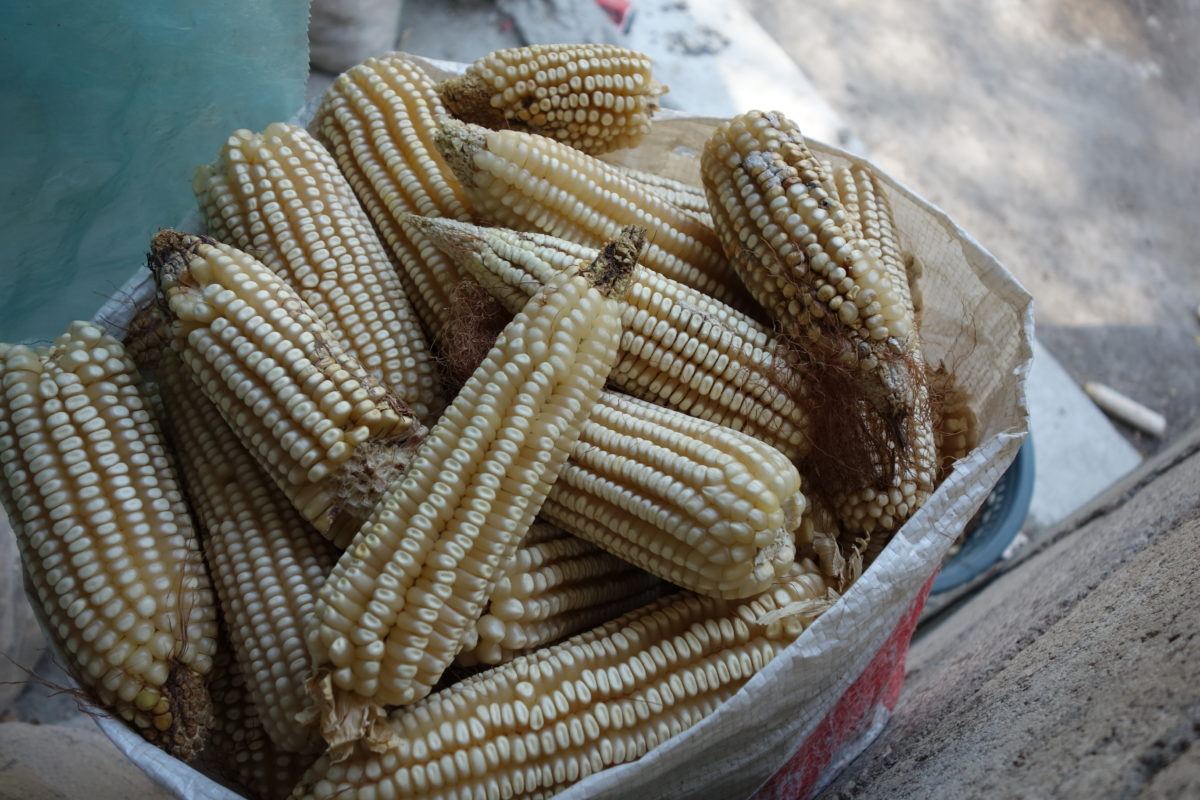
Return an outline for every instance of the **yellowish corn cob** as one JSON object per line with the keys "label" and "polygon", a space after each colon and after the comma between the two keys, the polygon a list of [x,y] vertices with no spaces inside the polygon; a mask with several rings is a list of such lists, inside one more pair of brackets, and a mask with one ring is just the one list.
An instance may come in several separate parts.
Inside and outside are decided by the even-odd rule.
{"label": "yellowish corn cob", "polygon": [[607,392],[600,397],[582,431],[580,440],[541,512],[548,521],[667,581],[705,595],[734,598],[756,595],[784,574],[794,560],[794,530],[800,523],[806,504],[796,469],[782,453],[748,435],[616,393]]}
{"label": "yellowish corn cob", "polygon": [[603,769],[632,761],[708,716],[787,646],[826,608],[833,597],[812,565],[802,565],[791,579],[757,598],[734,604],[683,593],[661,599],[554,647],[542,649],[458,683],[412,707],[396,710],[390,722],[394,742],[381,753],[361,745],[341,764],[323,756],[302,779],[293,798],[401,797],[424,798],[542,797]]}
{"label": "yellowish corn cob", "polygon": [[344,544],[373,508],[385,488],[402,473],[421,427],[391,390],[375,381],[352,357],[343,352],[325,326],[285,282],[249,255],[204,237],[164,230],[153,239],[150,264],[172,318],[173,343],[196,383],[305,518],[340,546]]}
{"label": "yellowish corn cob", "polygon": [[[700,165],[716,228],[727,253],[748,288],[797,346],[826,395],[846,408],[841,417],[813,428],[834,434],[813,448],[826,462],[808,467],[828,496],[843,529],[888,532],[899,526],[929,496],[936,468],[928,392],[907,282],[883,265],[877,250],[859,236],[836,197],[834,182],[808,148],[793,122],[777,113],[748,112],[718,127],[705,148]],[[862,230],[877,223],[860,205]]]}
{"label": "yellowish corn cob", "polygon": [[713,223],[708,206],[708,201],[703,188],[647,172],[626,167],[618,167],[619,172],[645,189],[659,196],[690,214],[707,226],[711,228]]}
{"label": "yellowish corn cob", "polygon": [[600,246],[627,225],[646,227],[648,246],[640,264],[735,306],[749,301],[721,251],[721,243],[712,230],[687,213],[621,174],[616,168],[553,140],[516,131],[494,131],[448,119],[435,140],[467,190],[478,214],[488,222],[520,230],[542,232],[581,244]]}
{"label": "yellowish corn cob", "polygon": [[205,686],[216,644],[216,616],[212,594],[190,518],[179,512],[179,491],[154,424],[137,390],[138,375],[119,342],[91,323],[75,322],[47,349],[0,345],[0,458],[4,475],[0,496],[17,539],[26,576],[69,667],[86,691],[135,727],[144,737],[180,758],[189,759],[201,750],[212,722],[210,699]]}
{"label": "yellowish corn cob", "polygon": [[914,317],[912,283],[901,248],[890,205],[882,188],[873,172],[863,166],[845,166],[835,170],[833,174],[834,183],[837,188],[837,198],[845,210],[848,229],[870,245],[874,256],[882,266],[894,292],[901,297],[908,317]]}
{"label": "yellowish corn cob", "polygon": [[550,283],[508,326],[413,457],[410,469],[387,494],[341,559],[320,594],[310,641],[314,662],[329,673],[322,694],[333,699],[327,715],[326,736],[335,748],[370,729],[373,707],[414,702],[427,694],[465,642],[498,580],[557,478],[614,361],[620,328],[617,304],[609,298],[626,290],[641,242],[633,235],[619,240],[603,257]]}
{"label": "yellowish corn cob", "polygon": [[240,667],[226,645],[221,649],[215,661],[210,689],[213,701],[215,721],[210,746],[204,755],[218,775],[235,786],[242,796],[256,800],[284,800],[314,761],[315,755],[292,753],[280,748],[267,734]]}
{"label": "yellowish corn cob", "polygon": [[211,234],[219,240],[250,253],[284,279],[316,313],[344,351],[356,358],[369,374],[396,392],[421,420],[432,421],[440,409],[437,378],[421,327],[384,249],[333,158],[303,128],[276,122],[259,134],[240,129],[227,140],[214,163],[198,169],[192,186]]}
{"label": "yellowish corn cob", "polygon": [[[776,447],[794,460],[804,455],[808,447],[808,410],[802,377],[774,354],[778,346],[768,328],[746,315],[689,287],[646,269],[638,268],[621,308],[623,327],[620,357],[608,379],[612,385],[632,395],[728,427],[741,430]],[[525,234],[498,228],[483,228],[450,220],[411,218],[404,224],[418,226],[468,274],[482,285],[515,314],[534,292],[574,262],[596,257],[593,249],[541,234]]]}
{"label": "yellowish corn cob", "polygon": [[938,458],[938,481],[942,480],[949,472],[956,461],[966,456],[979,442],[979,421],[970,405],[970,396],[944,365],[940,364],[935,370],[926,366],[934,410],[934,428]]}
{"label": "yellowish corn cob", "polygon": [[658,98],[668,90],[652,78],[650,58],[638,52],[609,44],[544,44],[495,51],[471,64],[463,75],[438,84],[438,90],[449,112],[462,120],[497,129],[518,129],[553,138],[583,152],[595,154],[636,146],[649,131],[651,117],[658,109]]}
{"label": "yellowish corn cob", "polygon": [[173,353],[161,361],[160,372],[168,428],[195,513],[204,533],[204,548],[233,648],[266,732],[278,747],[293,752],[315,752],[324,748],[315,728],[296,721],[311,703],[306,683],[310,672],[305,626],[315,604],[317,592],[336,561],[336,552],[300,516],[245,449],[212,404],[204,397]]}
{"label": "yellowish corn cob", "polygon": [[456,288],[464,280],[453,265],[432,245],[398,227],[397,218],[406,213],[470,220],[465,192],[432,142],[439,118],[446,114],[433,83],[420,68],[397,53],[379,58],[373,58],[339,76],[323,99],[312,124],[312,132],[327,147],[400,266],[399,274],[407,295],[430,335],[438,335]]}
{"label": "yellowish corn cob", "polygon": [[459,662],[465,664],[498,664],[547,644],[553,643],[601,624],[647,603],[670,590],[667,584],[586,542],[545,523],[535,523],[518,549],[514,558],[491,594],[487,612],[476,623],[474,640],[459,656]]}

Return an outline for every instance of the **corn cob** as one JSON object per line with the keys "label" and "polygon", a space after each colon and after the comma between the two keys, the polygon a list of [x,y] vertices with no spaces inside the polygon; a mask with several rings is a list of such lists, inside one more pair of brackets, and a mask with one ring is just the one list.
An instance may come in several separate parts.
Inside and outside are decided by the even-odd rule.
{"label": "corn cob", "polygon": [[170,343],[170,331],[167,319],[161,308],[156,304],[151,303],[138,311],[134,316],[126,328],[122,343],[126,355],[133,363],[145,379],[145,372],[151,371],[157,366],[163,352]]}
{"label": "corn cob", "polygon": [[310,671],[304,625],[311,614],[319,588],[337,560],[334,549],[304,522],[243,446],[215,408],[200,392],[173,353],[162,360],[160,370],[168,426],[195,515],[205,533],[203,545],[234,651],[265,730],[276,745],[291,752],[315,752],[321,748],[317,731],[296,721],[310,704],[306,682]]}
{"label": "corn cob", "polygon": [[197,384],[301,514],[335,543],[343,546],[372,509],[385,488],[402,473],[421,427],[391,390],[377,383],[352,357],[343,352],[312,310],[271,270],[242,252],[204,237],[164,230],[153,238],[150,265],[173,320],[173,343]]}
{"label": "corn cob", "polygon": [[713,228],[713,221],[709,212],[707,196],[702,188],[651,173],[626,167],[616,167],[620,173],[648,191],[660,197],[691,215],[709,228]]}
{"label": "corn cob", "polygon": [[915,317],[913,290],[914,284],[901,249],[890,206],[882,188],[873,172],[863,166],[843,166],[833,172],[834,185],[837,189],[837,198],[845,210],[848,230],[871,246],[873,256],[878,260],[895,293],[902,298],[907,318]]}
{"label": "corn cob", "polygon": [[616,168],[553,140],[516,131],[493,131],[447,119],[434,139],[468,193],[477,211],[487,222],[526,231],[538,231],[579,243],[598,247],[628,224],[647,228],[648,249],[640,261],[642,265],[732,305],[746,305],[748,298],[722,253],[720,241],[710,229],[685,212],[622,175]]}
{"label": "corn cob", "polygon": [[[817,433],[832,434],[813,449],[830,457],[807,468],[830,497],[842,528],[887,533],[899,526],[925,499],[933,487],[935,460],[928,392],[907,282],[882,264],[877,251],[858,235],[835,195],[834,182],[808,148],[795,125],[778,113],[749,112],[719,126],[705,148],[700,165],[715,224],[726,251],[749,290],[797,345],[825,393],[841,401],[848,411],[829,425],[815,425]],[[862,229],[876,224],[860,206]]]}
{"label": "corn cob", "polygon": [[373,58],[341,75],[331,86],[318,109],[312,125],[313,134],[327,147],[400,266],[398,272],[407,296],[431,336],[439,335],[456,287],[464,280],[455,267],[430,243],[401,229],[396,221],[400,214],[410,213],[464,220],[470,220],[465,192],[432,142],[438,119],[446,114],[433,84],[424,71],[397,53],[379,58]]}
{"label": "corn cob", "polygon": [[50,631],[85,690],[136,728],[146,739],[188,760],[201,750],[211,724],[211,702],[204,684],[215,651],[216,619],[212,593],[189,517],[179,512],[179,491],[156,430],[137,389],[138,375],[119,342],[90,323],[75,322],[47,349],[0,345],[3,396],[0,400],[0,456],[5,478],[0,495],[19,544],[27,582],[36,594]]}
{"label": "corn cob", "polygon": [[471,64],[461,76],[441,82],[437,89],[450,113],[462,120],[495,129],[517,129],[549,137],[586,153],[595,154],[636,146],[650,130],[650,118],[658,109],[658,98],[668,90],[652,78],[650,59],[641,53],[613,45],[591,44],[544,44],[495,51]]}
{"label": "corn cob", "polygon": [[297,754],[281,749],[267,734],[237,660],[225,644],[215,659],[210,691],[213,699],[215,722],[209,749],[205,753],[218,775],[235,786],[242,796],[256,800],[284,800],[316,758],[313,754]]}
{"label": "corn cob", "polygon": [[668,585],[589,544],[545,523],[535,523],[492,593],[487,611],[476,623],[474,640],[459,656],[459,662],[465,664],[499,664],[525,653],[596,626],[649,602],[668,591]]}
{"label": "corn cob", "polygon": [[812,565],[799,565],[789,580],[755,599],[733,603],[682,593],[661,599],[559,645],[532,653],[461,682],[415,705],[392,714],[393,743],[382,753],[360,746],[341,764],[323,756],[302,779],[293,798],[391,797],[452,798],[546,796],[597,771],[634,760],[708,716],[797,637],[834,599]]}
{"label": "corn cob", "polygon": [[609,297],[625,291],[641,243],[633,231],[590,265],[563,275],[535,297],[509,325],[414,456],[409,471],[387,494],[336,566],[320,594],[310,641],[314,662],[327,671],[321,695],[333,698],[327,714],[326,735],[335,748],[371,729],[374,706],[411,703],[426,695],[464,644],[491,592],[555,481],[614,360],[620,331],[616,305]]}
{"label": "corn cob", "polygon": [[794,530],[800,523],[806,504],[796,469],[782,453],[748,435],[608,391],[600,397],[582,431],[580,440],[543,508],[542,518],[669,582],[706,595],[740,599],[762,591],[787,571],[794,558]]}
{"label": "corn cob", "polygon": [[384,249],[332,157],[304,129],[276,122],[259,134],[240,129],[227,140],[214,163],[198,169],[192,186],[210,232],[216,239],[251,253],[285,280],[317,314],[343,350],[358,360],[370,375],[394,390],[424,422],[436,417],[439,407],[437,378],[420,325]]}
{"label": "corn cob", "polygon": [[[774,355],[777,345],[770,331],[752,318],[693,289],[641,267],[621,304],[623,331],[619,359],[608,379],[611,385],[634,396],[746,433],[769,443],[794,460],[804,455],[808,446],[808,418],[802,377]],[[596,256],[593,249],[541,234],[524,234],[497,228],[482,228],[449,220],[410,218],[404,224],[419,227],[467,274],[488,289],[511,312],[516,313],[533,293],[572,263]]]}
{"label": "corn cob", "polygon": [[979,432],[978,419],[970,405],[970,397],[963,387],[959,385],[943,363],[936,368],[926,368],[933,402],[934,416],[934,429],[938,459],[938,482],[944,479],[956,461],[966,456],[978,444]]}

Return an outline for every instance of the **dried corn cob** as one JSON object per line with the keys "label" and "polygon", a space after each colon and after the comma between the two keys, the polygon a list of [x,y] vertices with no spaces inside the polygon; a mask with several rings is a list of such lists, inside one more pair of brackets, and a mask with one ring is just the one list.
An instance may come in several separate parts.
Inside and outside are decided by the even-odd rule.
{"label": "dried corn cob", "polygon": [[159,305],[152,303],[137,311],[127,327],[122,342],[126,356],[132,361],[144,378],[145,372],[155,369],[164,350],[168,347],[171,338],[168,320]]}
{"label": "dried corn cob", "polygon": [[633,231],[590,265],[563,275],[535,297],[509,325],[414,456],[409,471],[386,495],[340,561],[319,595],[310,642],[315,663],[329,671],[321,692],[331,699],[325,731],[335,749],[371,728],[373,709],[382,704],[408,704],[425,696],[463,645],[501,572],[511,559],[563,465],[615,359],[620,324],[615,301],[627,287],[641,242]]}
{"label": "dried corn cob", "polygon": [[203,392],[305,518],[336,543],[345,544],[389,484],[403,472],[414,441],[423,429],[393,393],[370,377],[356,360],[342,351],[316,314],[272,271],[245,253],[207,238],[165,230],[153,238],[150,264],[173,319],[173,344]]}
{"label": "dried corn cob", "polygon": [[[748,316],[693,289],[641,267],[622,303],[623,331],[620,356],[608,382],[634,396],[755,436],[779,449],[793,460],[802,457],[808,448],[808,410],[802,377],[774,355],[777,345],[769,329]],[[595,250],[541,234],[525,234],[497,228],[482,228],[450,220],[408,218],[402,224],[418,227],[466,273],[483,285],[514,314],[532,294],[561,271],[581,259],[594,258]]]}
{"label": "dried corn cob", "polygon": [[[808,468],[830,497],[843,529],[890,532],[922,504],[933,486],[935,462],[928,393],[907,282],[888,270],[868,243],[859,237],[834,195],[834,182],[809,150],[795,125],[778,113],[749,112],[719,126],[704,150],[701,168],[715,223],[726,251],[746,285],[780,325],[783,333],[795,339],[823,389],[848,409],[834,424],[815,426],[833,436],[813,449],[827,461]],[[863,230],[872,223],[863,214]]]}
{"label": "dried corn cob", "polygon": [[546,795],[612,765],[630,762],[709,715],[798,636],[834,598],[811,565],[798,565],[793,578],[759,597],[735,604],[682,593],[657,601],[555,647],[540,650],[463,681],[414,706],[395,711],[390,722],[394,743],[378,754],[361,745],[341,764],[323,756],[306,774],[293,795],[298,798],[376,797],[526,797]]}
{"label": "dried corn cob", "polygon": [[616,235],[623,225],[646,226],[648,246],[640,264],[730,304],[744,306],[749,300],[721,251],[721,243],[712,230],[688,214],[622,175],[614,167],[550,139],[516,131],[494,131],[448,119],[434,139],[468,192],[477,211],[488,222],[527,231],[538,231],[582,244],[597,246]]}
{"label": "dried corn cob", "polygon": [[240,129],[227,140],[214,163],[199,169],[192,185],[210,232],[219,240],[251,253],[285,280],[316,313],[345,352],[356,358],[368,373],[396,392],[422,421],[433,421],[440,409],[437,378],[420,325],[386,253],[333,158],[304,129],[276,122],[259,134]]}
{"label": "dried corn cob", "polygon": [[794,560],[794,530],[800,523],[806,504],[796,468],[777,450],[745,434],[619,394],[606,392],[597,401],[567,464],[541,512],[548,521],[667,581],[705,595],[736,598],[758,594],[784,574]]}
{"label": "dried corn cob", "polygon": [[267,734],[237,660],[225,644],[215,659],[210,691],[213,699],[215,723],[206,757],[213,762],[211,766],[224,779],[234,784],[242,796],[259,800],[284,800],[315,760],[315,755],[291,753],[277,746]]}
{"label": "dried corn cob", "polygon": [[474,640],[459,656],[459,662],[465,664],[498,664],[535,649],[589,629],[646,604],[670,590],[668,585],[589,544],[545,523],[534,523],[492,594],[487,611],[476,623]]}
{"label": "dried corn cob", "polygon": [[311,703],[306,684],[310,670],[304,627],[315,603],[317,592],[336,561],[336,551],[302,519],[229,428],[215,407],[204,397],[173,353],[161,361],[160,372],[168,428],[197,518],[205,533],[204,547],[234,651],[265,730],[276,745],[291,752],[315,752],[324,748],[314,727],[302,725],[297,718]]}
{"label": "dried corn cob", "polygon": [[938,482],[948,474],[956,461],[966,456],[978,444],[979,432],[978,419],[970,405],[970,397],[942,363],[935,369],[927,367],[926,371],[933,400],[934,418],[934,429],[938,459]]}
{"label": "dried corn cob", "polygon": [[710,228],[714,225],[709,211],[707,197],[703,188],[647,172],[626,167],[617,167],[619,172],[645,189],[655,194],[690,214]]}
{"label": "dried corn cob", "polygon": [[460,119],[495,129],[518,129],[553,138],[586,153],[596,154],[635,146],[649,132],[651,116],[658,110],[658,98],[668,90],[652,78],[650,59],[641,53],[618,46],[598,44],[544,44],[495,51],[471,64],[461,76],[441,82],[437,88],[449,112]]}
{"label": "dried corn cob", "polygon": [[914,318],[914,308],[911,278],[901,251],[891,209],[885,194],[874,173],[864,167],[855,165],[838,168],[833,173],[834,184],[837,188],[837,198],[845,210],[847,229],[872,247],[872,254],[881,265],[896,294],[901,297],[908,318]]}
{"label": "dried corn cob", "polygon": [[430,243],[401,229],[396,222],[399,215],[407,213],[470,220],[465,192],[432,142],[438,119],[446,114],[433,84],[424,71],[397,53],[380,58],[373,58],[341,75],[330,88],[318,109],[312,125],[313,134],[328,148],[400,266],[399,274],[408,297],[429,333],[436,336],[447,314],[455,288],[463,279],[454,266]]}
{"label": "dried corn cob", "polygon": [[212,593],[189,517],[179,512],[179,492],[156,429],[137,389],[138,375],[119,342],[91,323],[75,322],[47,349],[0,345],[3,396],[0,400],[0,458],[5,476],[0,495],[17,538],[28,584],[36,594],[52,634],[84,689],[133,725],[146,739],[188,760],[201,750],[212,722],[210,699],[204,684],[215,651],[216,617]]}

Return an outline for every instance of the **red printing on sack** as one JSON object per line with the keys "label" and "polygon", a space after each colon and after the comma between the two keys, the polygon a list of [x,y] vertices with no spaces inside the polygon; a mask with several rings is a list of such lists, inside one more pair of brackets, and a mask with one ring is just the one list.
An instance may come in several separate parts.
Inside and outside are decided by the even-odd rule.
{"label": "red printing on sack", "polygon": [[926,581],[908,611],[868,665],[786,763],[754,795],[755,800],[772,800],[776,798],[805,798],[811,795],[841,750],[859,740],[872,724],[877,706],[881,705],[890,713],[895,707],[904,680],[906,655],[918,620],[936,574]]}

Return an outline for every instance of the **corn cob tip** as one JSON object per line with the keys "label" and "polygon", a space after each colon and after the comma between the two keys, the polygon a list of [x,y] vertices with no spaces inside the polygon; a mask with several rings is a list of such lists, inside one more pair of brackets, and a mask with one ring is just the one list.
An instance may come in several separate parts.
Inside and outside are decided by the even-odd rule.
{"label": "corn cob tip", "polygon": [[638,226],[626,226],[621,231],[617,238],[605,244],[596,258],[582,273],[606,297],[622,297],[628,289],[633,279],[633,273],[646,241],[646,229]]}
{"label": "corn cob tip", "polygon": [[186,762],[191,761],[204,749],[208,741],[210,731],[215,723],[211,699],[203,677],[185,665],[177,664],[172,667],[165,684],[161,688],[157,705],[150,709],[150,725],[141,732],[150,742],[162,748],[172,755]]}
{"label": "corn cob tip", "polygon": [[439,121],[440,127],[434,134],[434,142],[437,148],[459,181],[469,188],[476,188],[476,170],[474,162],[476,154],[485,150],[487,146],[487,129],[447,117]]}
{"label": "corn cob tip", "polygon": [[216,244],[215,240],[203,235],[187,233],[168,228],[158,230],[152,239],[149,253],[147,257],[149,267],[155,276],[156,282],[161,283],[164,277],[174,279],[186,269],[189,260],[200,244]]}

